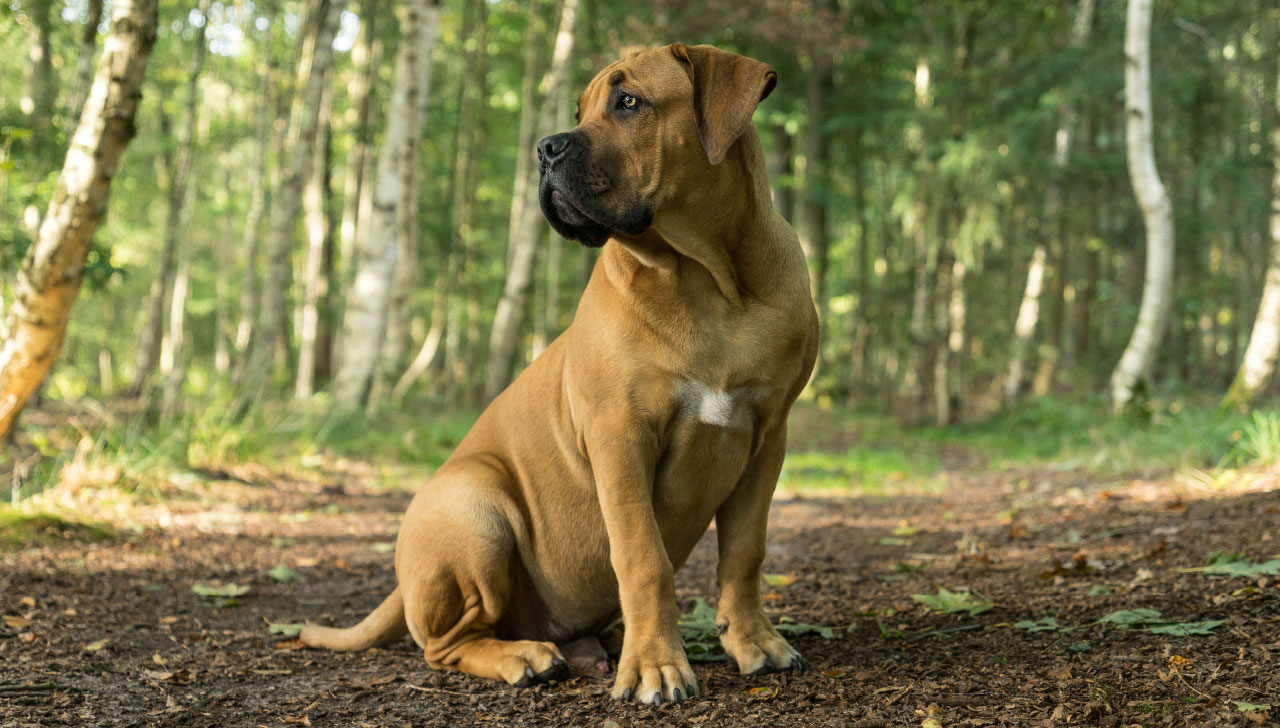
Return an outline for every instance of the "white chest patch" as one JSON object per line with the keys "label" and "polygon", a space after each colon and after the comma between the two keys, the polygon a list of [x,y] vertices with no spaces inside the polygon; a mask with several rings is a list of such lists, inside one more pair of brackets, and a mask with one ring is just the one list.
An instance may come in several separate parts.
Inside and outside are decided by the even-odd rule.
{"label": "white chest patch", "polygon": [[702,382],[694,380],[683,380],[676,386],[676,395],[681,403],[683,413],[705,424],[720,427],[738,429],[750,429],[753,418],[753,408],[759,396],[757,388],[746,387],[727,392],[715,389]]}

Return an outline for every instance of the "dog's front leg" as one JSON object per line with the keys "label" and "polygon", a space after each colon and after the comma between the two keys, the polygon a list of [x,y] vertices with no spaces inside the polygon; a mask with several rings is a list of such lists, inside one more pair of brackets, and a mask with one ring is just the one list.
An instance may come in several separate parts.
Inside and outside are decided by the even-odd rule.
{"label": "dog's front leg", "polygon": [[634,434],[642,428],[626,426],[587,441],[596,487],[608,538],[611,564],[617,577],[625,634],[612,695],[615,699],[657,704],[685,699],[697,695],[697,682],[684,651],[678,628],[673,572],[653,508],[654,469],[658,446],[651,436]]}
{"label": "dog's front leg", "polygon": [[777,631],[764,614],[760,592],[761,569],[764,556],[768,512],[785,453],[785,431],[769,436],[751,461],[735,489],[716,514],[719,559],[717,577],[721,591],[716,621],[726,653],[742,674],[797,668],[803,665],[802,657]]}

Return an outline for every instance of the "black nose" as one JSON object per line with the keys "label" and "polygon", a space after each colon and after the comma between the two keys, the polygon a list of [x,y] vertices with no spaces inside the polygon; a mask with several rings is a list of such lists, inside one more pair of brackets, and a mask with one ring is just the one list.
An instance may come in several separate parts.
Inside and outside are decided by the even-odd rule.
{"label": "black nose", "polygon": [[557,160],[563,157],[572,144],[572,135],[568,133],[560,133],[543,138],[536,147],[541,168],[546,169],[553,165]]}

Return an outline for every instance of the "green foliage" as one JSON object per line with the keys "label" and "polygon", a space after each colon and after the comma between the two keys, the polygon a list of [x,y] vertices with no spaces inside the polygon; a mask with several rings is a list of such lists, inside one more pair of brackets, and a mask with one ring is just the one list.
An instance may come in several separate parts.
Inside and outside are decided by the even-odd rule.
{"label": "green foliage", "polygon": [[1230,464],[1243,465],[1254,463],[1273,465],[1280,463],[1280,412],[1273,411],[1254,410],[1250,417],[1232,436],[1239,435],[1237,440],[1225,457],[1225,461]]}
{"label": "green foliage", "polygon": [[288,583],[298,578],[298,574],[285,564],[282,563],[277,565],[266,573],[274,581],[282,583]]}
{"label": "green foliage", "polygon": [[268,634],[275,635],[279,635],[290,638],[296,638],[306,625],[303,623],[272,623],[268,622]]}
{"label": "green foliage", "polygon": [[[691,612],[680,616],[678,624],[687,655],[691,661],[718,661],[724,659],[725,653],[719,641],[719,631],[716,625],[716,610],[703,599],[696,597]],[[774,626],[779,633],[792,636],[814,634],[823,639],[833,639],[836,635],[834,629],[830,627],[799,622],[783,615]]]}
{"label": "green foliage", "polygon": [[974,616],[992,610],[996,605],[992,601],[975,592],[952,592],[944,587],[939,587],[937,595],[910,595],[913,600],[921,604],[931,611],[947,614],[964,613]]}
{"label": "green foliage", "polygon": [[238,597],[246,595],[251,591],[251,587],[247,585],[241,585],[233,582],[218,586],[213,586],[201,584],[192,585],[192,591],[206,600],[210,606],[216,608],[239,605]]}
{"label": "green foliage", "polygon": [[1280,559],[1273,559],[1266,562],[1254,563],[1243,557],[1243,554],[1215,554],[1210,559],[1208,566],[1179,569],[1183,572],[1196,572],[1208,574],[1250,579],[1254,579],[1264,576],[1280,576]]}
{"label": "green foliage", "polygon": [[1137,609],[1113,611],[1097,621],[1101,624],[1105,624],[1124,629],[1138,628],[1154,634],[1177,636],[1210,635],[1219,626],[1225,623],[1225,620],[1204,620],[1193,622],[1176,622],[1164,619],[1160,611],[1147,608],[1135,608]]}
{"label": "green foliage", "polygon": [[1033,621],[1025,620],[1017,622],[1013,624],[1014,628],[1030,632],[1055,631],[1062,629],[1062,627],[1054,617],[1046,617]]}
{"label": "green foliage", "polygon": [[51,513],[31,513],[5,506],[0,506],[0,552],[27,547],[53,544],[66,540],[96,542],[113,538],[117,535],[114,529],[106,524],[73,520]]}

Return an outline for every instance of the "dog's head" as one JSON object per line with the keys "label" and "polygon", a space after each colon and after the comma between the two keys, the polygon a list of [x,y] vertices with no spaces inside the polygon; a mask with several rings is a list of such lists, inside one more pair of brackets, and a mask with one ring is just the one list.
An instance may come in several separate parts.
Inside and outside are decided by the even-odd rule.
{"label": "dog's head", "polygon": [[561,235],[593,247],[602,246],[611,235],[637,236],[649,229],[672,193],[707,177],[708,167],[723,164],[732,146],[749,128],[756,105],[772,91],[778,76],[766,63],[705,45],[674,45],[632,54],[602,69],[579,98],[576,128],[542,139],[537,146],[540,176],[539,195],[541,209],[553,228]]}

